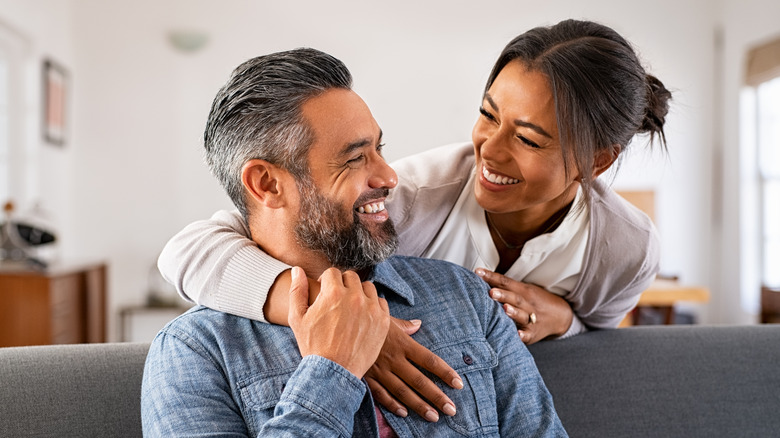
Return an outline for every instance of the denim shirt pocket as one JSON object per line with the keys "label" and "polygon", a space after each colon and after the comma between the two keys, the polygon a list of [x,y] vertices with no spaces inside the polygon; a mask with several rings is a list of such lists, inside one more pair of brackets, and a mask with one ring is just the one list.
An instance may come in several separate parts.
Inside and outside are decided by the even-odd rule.
{"label": "denim shirt pocket", "polygon": [[243,408],[245,421],[253,433],[259,430],[263,424],[273,418],[275,408],[279,401],[287,383],[295,371],[294,369],[279,370],[272,373],[255,374],[242,379],[237,382],[237,387]]}
{"label": "denim shirt pocket", "polygon": [[460,376],[464,384],[464,388],[459,390],[454,389],[437,379],[437,383],[440,387],[456,405],[457,411],[455,416],[443,416],[451,429],[465,436],[498,435],[498,422],[496,400],[496,394],[492,371],[498,364],[497,354],[485,339],[477,339],[436,346],[431,351],[447,362]]}

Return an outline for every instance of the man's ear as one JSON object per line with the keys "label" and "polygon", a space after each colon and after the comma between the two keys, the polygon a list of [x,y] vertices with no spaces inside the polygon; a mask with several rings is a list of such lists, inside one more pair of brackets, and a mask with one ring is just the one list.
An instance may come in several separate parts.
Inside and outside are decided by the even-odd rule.
{"label": "man's ear", "polygon": [[592,177],[594,180],[611,166],[616,160],[622,148],[620,145],[612,145],[612,147],[597,151],[595,156]]}
{"label": "man's ear", "polygon": [[259,159],[254,159],[245,163],[241,170],[242,182],[249,197],[269,208],[278,208],[284,205],[284,182],[287,172],[279,167],[267,161]]}

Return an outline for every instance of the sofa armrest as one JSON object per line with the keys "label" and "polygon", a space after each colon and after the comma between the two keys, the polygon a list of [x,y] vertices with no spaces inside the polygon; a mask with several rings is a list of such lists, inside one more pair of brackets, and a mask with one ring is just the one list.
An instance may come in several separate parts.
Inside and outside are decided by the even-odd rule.
{"label": "sofa armrest", "polygon": [[63,436],[141,437],[140,400],[141,384],[144,364],[149,344],[131,343],[115,343],[111,344],[85,344],[0,348],[0,436],[6,437],[33,436]]}

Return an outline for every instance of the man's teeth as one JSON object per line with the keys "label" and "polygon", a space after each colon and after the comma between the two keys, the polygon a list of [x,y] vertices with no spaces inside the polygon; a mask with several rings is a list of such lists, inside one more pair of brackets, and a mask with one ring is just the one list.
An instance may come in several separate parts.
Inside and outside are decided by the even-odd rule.
{"label": "man's teeth", "polygon": [[514,178],[510,178],[506,176],[501,176],[490,173],[484,166],[482,171],[483,175],[486,179],[492,183],[502,185],[515,184],[519,183],[519,180]]}
{"label": "man's teeth", "polygon": [[357,209],[359,213],[366,213],[370,214],[379,212],[385,210],[385,205],[383,201],[379,201],[381,202],[372,203],[361,206]]}

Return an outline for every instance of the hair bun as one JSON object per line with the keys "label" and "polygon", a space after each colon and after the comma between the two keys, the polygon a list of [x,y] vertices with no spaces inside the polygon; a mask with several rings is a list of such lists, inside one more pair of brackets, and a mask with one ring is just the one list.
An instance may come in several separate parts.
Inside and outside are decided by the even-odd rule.
{"label": "hair bun", "polygon": [[645,116],[641,126],[638,131],[640,133],[649,133],[652,139],[656,134],[660,135],[663,142],[665,143],[665,137],[663,129],[666,116],[669,110],[669,101],[672,97],[671,93],[658,78],[652,75],[646,74],[647,92],[647,106],[645,112]]}

